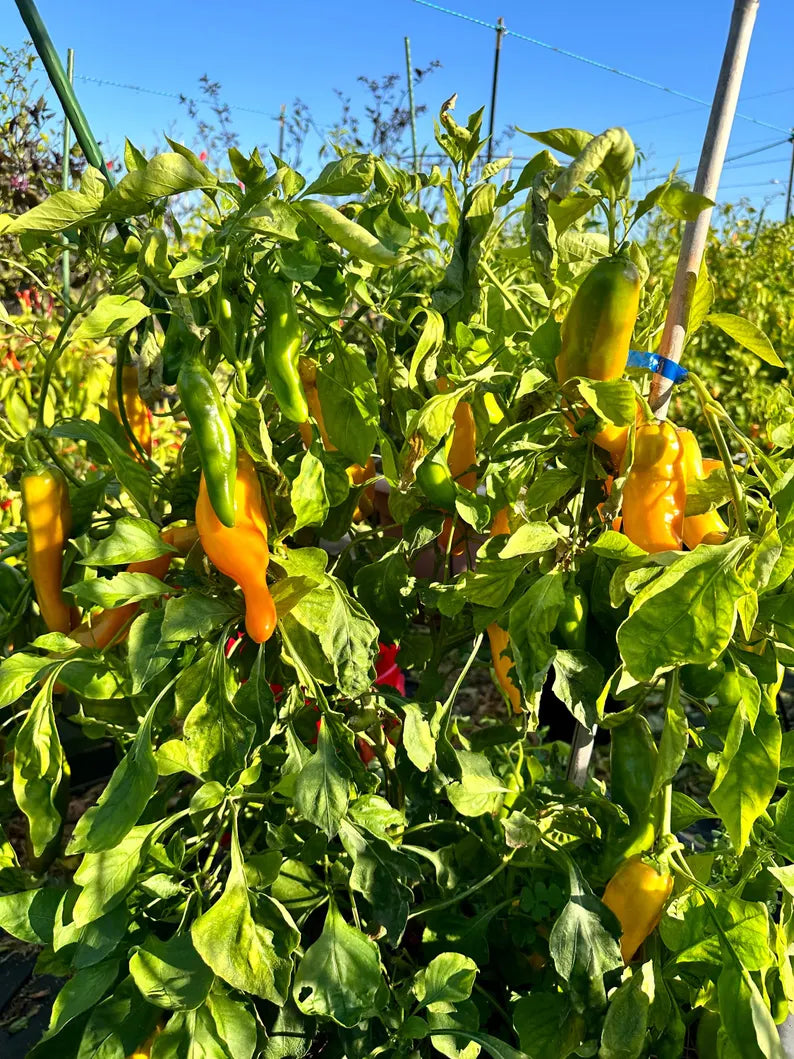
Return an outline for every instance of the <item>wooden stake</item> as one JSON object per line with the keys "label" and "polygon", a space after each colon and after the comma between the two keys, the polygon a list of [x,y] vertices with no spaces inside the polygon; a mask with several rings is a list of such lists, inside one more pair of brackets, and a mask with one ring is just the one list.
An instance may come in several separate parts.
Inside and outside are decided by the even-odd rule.
{"label": "wooden stake", "polygon": [[[759,0],[735,0],[729,32],[693,190],[715,200],[735,113]],[[659,352],[678,363],[683,349],[691,301],[703,257],[712,211],[708,209],[701,212],[696,220],[686,223],[672,292]],[[572,742],[567,774],[569,781],[581,788],[586,781],[594,744],[595,730],[577,723]],[[673,385],[659,373],[653,376],[650,403],[660,421],[666,418]]]}
{"label": "wooden stake", "polygon": [[493,142],[498,81],[502,41],[505,32],[504,19],[500,16],[497,20],[493,73],[487,151],[487,161],[491,162],[493,155]]}
{"label": "wooden stake", "polygon": [[[712,200],[716,198],[739,95],[749,47],[760,0],[735,0],[729,33],[693,190]],[[695,221],[686,223],[669,306],[659,350],[662,355],[676,362],[680,361],[685,340],[691,302],[703,258],[712,212],[710,207],[700,213]],[[659,420],[666,419],[673,383],[658,373],[653,378],[650,397],[651,406]]]}

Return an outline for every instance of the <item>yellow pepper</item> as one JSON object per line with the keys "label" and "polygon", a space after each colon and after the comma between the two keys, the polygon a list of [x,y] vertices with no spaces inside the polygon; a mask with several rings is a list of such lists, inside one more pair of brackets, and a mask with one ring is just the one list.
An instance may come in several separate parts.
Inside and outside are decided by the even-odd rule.
{"label": "yellow pepper", "polygon": [[[124,407],[130,427],[135,437],[147,455],[151,455],[152,445],[151,425],[148,408],[141,397],[138,388],[138,369],[131,365],[123,365],[122,370],[122,388]],[[118,420],[122,422],[117,396],[116,381],[115,375],[111,381],[108,397],[108,407]],[[140,454],[135,451],[136,458],[140,458]]]}
{"label": "yellow pepper", "polygon": [[[684,517],[683,526],[683,541],[691,551],[700,543],[711,544],[718,544],[723,541],[728,531],[728,527],[716,509],[702,514]],[[678,435],[683,451],[684,472],[686,482],[703,480],[707,477],[706,462],[702,458],[698,442],[694,434],[686,428],[678,428]],[[722,466],[721,461],[708,461],[712,470],[714,464]]]}
{"label": "yellow pepper", "polygon": [[[473,409],[466,401],[460,400],[455,407],[451,437],[446,447],[446,456],[451,478],[462,487],[470,491],[474,490],[477,484],[476,469],[476,430]],[[454,539],[452,543],[451,553],[454,557],[461,555],[465,549],[467,525],[458,518]],[[444,521],[442,532],[439,538],[439,546],[443,554],[447,551],[453,524],[453,517],[447,517]],[[445,376],[438,380],[439,393],[445,393],[451,389],[451,385]]]}
{"label": "yellow pepper", "polygon": [[682,448],[675,427],[668,422],[658,423],[641,423],[636,430],[633,462],[629,470],[623,493],[622,503],[623,531],[632,542],[650,553],[681,549],[686,493]]}
{"label": "yellow pepper", "polygon": [[77,611],[66,602],[62,589],[62,564],[64,548],[71,529],[71,512],[67,485],[63,475],[57,468],[37,463],[22,476],[20,485],[23,503],[23,517],[27,525],[28,541],[28,568],[43,621],[49,631],[67,633],[80,620]]}
{"label": "yellow pepper", "polygon": [[622,926],[621,951],[624,963],[629,963],[641,945],[657,926],[673,888],[673,876],[665,871],[659,872],[654,866],[643,860],[641,856],[633,856],[623,862],[607,885],[602,901],[615,915]]}

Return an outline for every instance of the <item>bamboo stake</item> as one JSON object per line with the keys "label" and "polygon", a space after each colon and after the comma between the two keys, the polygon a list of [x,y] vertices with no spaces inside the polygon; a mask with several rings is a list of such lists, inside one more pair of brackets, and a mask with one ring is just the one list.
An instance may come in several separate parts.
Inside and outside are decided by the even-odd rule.
{"label": "bamboo stake", "polygon": [[409,105],[410,120],[412,141],[413,163],[413,172],[416,173],[418,169],[418,156],[416,122],[416,115],[413,85],[413,70],[411,56],[410,38],[407,35],[404,39],[405,47],[406,71]]}
{"label": "bamboo stake", "polygon": [[[693,190],[712,200],[716,198],[741,86],[746,61],[760,0],[735,0],[729,33]],[[682,355],[692,298],[701,266],[713,208],[707,208],[700,213],[695,221],[686,223],[669,306],[659,350],[662,355],[678,363]],[[650,398],[651,406],[659,420],[665,420],[672,393],[673,383],[658,373],[653,376]]]}
{"label": "bamboo stake", "polygon": [[[62,154],[62,172],[61,186],[63,191],[68,190],[70,178],[70,167],[69,163],[71,146],[71,129],[68,118],[64,115]],[[62,258],[62,288],[64,303],[68,306],[70,298],[70,256],[68,248],[63,251]],[[69,83],[73,85],[74,61],[74,51],[70,47],[67,51],[67,63],[66,72]]]}
{"label": "bamboo stake", "polygon": [[505,31],[504,20],[500,16],[497,21],[492,84],[487,151],[487,162],[492,161],[493,151],[493,142],[497,94],[502,41]]}
{"label": "bamboo stake", "polygon": [[[712,200],[716,197],[740,90],[759,0],[735,0],[729,32],[693,190]],[[695,221],[686,223],[669,306],[659,352],[676,363],[680,361],[686,332],[691,302],[703,256],[712,212],[711,207],[701,212]],[[570,782],[581,788],[585,785],[593,749],[596,727],[590,728],[577,724],[572,741],[567,775]],[[650,403],[660,421],[666,418],[673,385],[658,372],[652,379]]]}

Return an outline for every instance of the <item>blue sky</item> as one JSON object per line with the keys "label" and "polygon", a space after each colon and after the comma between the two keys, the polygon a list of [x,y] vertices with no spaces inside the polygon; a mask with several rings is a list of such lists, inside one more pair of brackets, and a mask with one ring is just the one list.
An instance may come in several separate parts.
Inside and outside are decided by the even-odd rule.
{"label": "blue sky", "polygon": [[[278,108],[301,97],[321,126],[333,121],[340,110],[333,89],[352,97],[354,109],[361,110],[366,96],[356,78],[404,71],[404,36],[409,35],[415,67],[439,60],[443,66],[419,87],[417,100],[430,108],[419,128],[420,143],[432,139],[431,116],[448,96],[458,92],[457,119],[490,101],[494,35],[487,29],[407,0],[338,0],[335,5],[308,0],[273,5],[246,0],[224,7],[206,0],[137,0],[133,8],[104,0],[82,0],[70,6],[54,0],[39,0],[39,10],[59,51],[75,48],[78,94],[98,137],[118,151],[127,135],[138,145],[151,146],[165,133],[194,142],[192,124],[175,95],[196,95],[201,74],[223,83],[222,98],[237,109],[231,111],[243,150],[259,143],[276,148]],[[713,94],[732,7],[731,0],[611,0],[537,4],[519,0],[448,0],[442,5],[492,24],[501,15],[507,28],[707,100]],[[679,158],[682,170],[696,166],[708,109],[507,35],[503,44],[496,127],[549,128],[564,125],[599,131],[610,125],[625,124],[648,159],[646,173],[669,169]],[[794,67],[791,62],[794,16],[793,0],[761,0],[739,111],[787,131],[794,123]],[[746,194],[758,205],[770,198],[769,216],[781,217],[791,149],[787,143],[730,163],[724,174],[720,199],[728,202]],[[737,118],[728,156],[759,148],[785,138],[786,133]],[[26,35],[14,4],[6,0],[3,43],[15,47]],[[533,152],[532,142],[518,135],[508,145],[518,155]],[[316,168],[317,139],[304,151],[304,170]],[[98,84],[83,77],[139,86],[147,92]]]}

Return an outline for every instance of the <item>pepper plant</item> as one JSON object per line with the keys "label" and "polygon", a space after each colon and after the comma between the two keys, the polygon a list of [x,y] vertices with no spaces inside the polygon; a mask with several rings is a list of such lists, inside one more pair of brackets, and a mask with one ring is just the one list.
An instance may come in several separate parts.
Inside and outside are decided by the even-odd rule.
{"label": "pepper plant", "polygon": [[[678,431],[651,422],[647,371],[627,366],[628,346],[652,351],[664,317],[664,297],[632,232],[651,209],[692,218],[708,203],[671,177],[638,203],[629,195],[634,148],[626,130],[534,132],[543,147],[514,179],[505,179],[507,157],[479,167],[482,111],[460,126],[446,106],[436,128],[449,165],[414,174],[368,154],[342,154],[310,182],[281,160],[228,152],[235,180],[221,179],[179,143],[150,159],[128,143],[125,175],[113,189],[89,166],[77,190],[57,193],[22,216],[0,218],[0,231],[21,237],[43,291],[67,239],[89,279],[62,312],[58,337],[38,362],[39,416],[26,436],[8,440],[7,471],[37,475],[48,461],[67,476],[71,519],[59,542],[30,505],[4,539],[5,658],[0,665],[3,819],[23,840],[0,844],[0,927],[41,949],[37,969],[64,978],[48,1032],[30,1057],[154,1057],[432,1057],[682,1056],[698,1035],[724,1057],[781,1056],[776,1027],[794,1002],[791,747],[775,702],[793,646],[794,499],[791,463],[747,438],[694,374],[681,382],[700,410],[687,426],[719,452],[719,466],[685,462]],[[43,416],[55,366],[83,337],[101,334],[116,346],[115,413]],[[76,726],[87,740],[112,740],[119,762],[95,804],[66,828],[70,765],[64,734]],[[561,714],[604,731],[611,747],[582,789],[567,779],[568,746],[552,735]],[[184,444],[147,451],[124,381],[134,364],[142,397]],[[461,689],[493,667],[495,708],[467,717],[457,708]],[[187,240],[166,218],[182,196],[201,197],[203,236]],[[708,289],[698,286],[689,323],[693,336],[709,311]],[[592,298],[594,267],[628,283],[626,298],[609,282]],[[61,630],[46,628],[47,599],[60,602]],[[710,820],[709,841],[695,844],[694,824]],[[691,521],[711,515],[711,544]]]}

